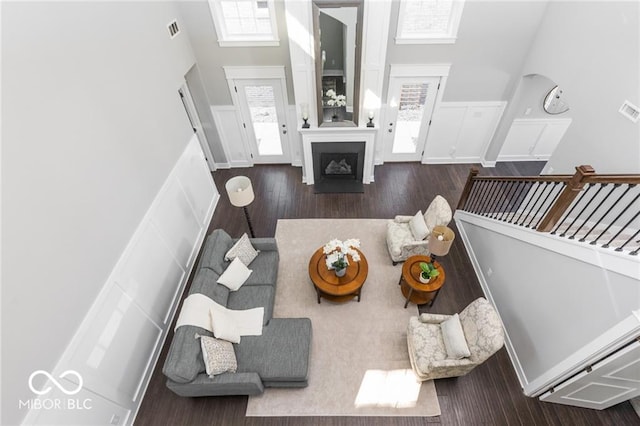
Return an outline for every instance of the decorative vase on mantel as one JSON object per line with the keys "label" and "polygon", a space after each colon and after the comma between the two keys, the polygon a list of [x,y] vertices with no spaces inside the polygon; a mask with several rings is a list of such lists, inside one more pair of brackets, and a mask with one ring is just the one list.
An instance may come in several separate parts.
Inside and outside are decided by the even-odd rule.
{"label": "decorative vase on mantel", "polygon": [[345,267],[341,269],[334,269],[335,275],[338,277],[342,277],[346,274],[347,268]]}

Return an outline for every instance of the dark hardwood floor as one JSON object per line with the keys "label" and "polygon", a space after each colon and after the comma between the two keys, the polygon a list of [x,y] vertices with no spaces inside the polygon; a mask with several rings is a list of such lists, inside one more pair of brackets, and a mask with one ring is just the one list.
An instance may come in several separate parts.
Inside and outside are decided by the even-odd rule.
{"label": "dark hardwood floor", "polygon": [[[172,334],[167,339],[136,419],[136,425],[356,425],[420,425],[425,424],[460,425],[640,425],[640,420],[628,401],[603,411],[583,409],[542,402],[524,396],[506,350],[502,349],[485,363],[464,377],[436,380],[436,387],[442,415],[438,417],[311,417],[245,418],[247,397],[220,397],[186,398],[177,396],[166,387],[162,369]],[[256,198],[248,208],[257,237],[273,236],[278,218],[391,218],[398,214],[414,214],[418,209],[424,210],[436,194],[442,194],[455,207],[471,165],[423,165],[416,163],[392,163],[375,167],[375,183],[366,186],[363,194],[314,194],[313,188],[302,183],[300,168],[284,165],[263,165],[245,169],[220,170],[214,173],[214,179],[221,194],[209,231],[221,227],[235,237],[249,231],[241,209],[232,207],[224,191],[224,184],[231,176],[244,175],[251,177]],[[447,285],[440,291],[436,304],[428,311],[446,313],[458,312],[474,299],[483,294],[463,244],[457,241],[448,255],[440,260],[447,269]],[[481,175],[529,176],[538,174],[544,163],[500,163],[494,168],[485,169],[479,166]]]}

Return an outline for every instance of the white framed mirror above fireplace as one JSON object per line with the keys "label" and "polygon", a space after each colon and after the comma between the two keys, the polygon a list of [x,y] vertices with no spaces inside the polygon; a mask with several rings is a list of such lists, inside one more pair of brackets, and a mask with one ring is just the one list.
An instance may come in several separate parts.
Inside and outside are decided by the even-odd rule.
{"label": "white framed mirror above fireplace", "polygon": [[[361,7],[362,36],[361,53],[354,56],[353,108],[352,121],[346,122],[326,123],[324,119],[318,119],[325,114],[321,111],[323,105],[317,81],[322,81],[321,71],[316,69],[315,53],[316,49],[313,19],[313,1],[284,0],[287,26],[289,30],[289,44],[292,78],[296,103],[296,111],[299,126],[303,125],[303,117],[306,117],[311,128],[317,128],[324,122],[329,125],[345,125],[349,123],[360,128],[365,127],[371,114],[374,118],[377,126],[380,113],[384,77],[384,73],[389,27],[389,17],[391,13],[391,2],[374,2],[354,2]],[[362,58],[359,71],[355,63],[355,57]],[[321,5],[330,6],[326,1]],[[344,93],[337,91],[336,96]]]}

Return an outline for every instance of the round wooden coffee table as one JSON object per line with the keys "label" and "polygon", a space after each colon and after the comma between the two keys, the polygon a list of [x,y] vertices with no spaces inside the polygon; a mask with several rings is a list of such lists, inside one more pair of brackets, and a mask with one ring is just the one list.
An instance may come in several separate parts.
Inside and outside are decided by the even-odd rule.
{"label": "round wooden coffee table", "polygon": [[433,264],[440,273],[437,277],[431,279],[429,283],[425,284],[419,281],[419,277],[421,272],[420,262],[431,262],[430,256],[418,255],[409,257],[403,264],[402,273],[399,283],[402,292],[406,300],[405,309],[410,301],[418,305],[429,303],[429,306],[432,306],[441,288],[444,284],[446,278],[444,269],[437,261],[433,261]]}
{"label": "round wooden coffee table", "polygon": [[317,300],[320,304],[322,296],[328,300],[339,303],[345,302],[357,296],[359,303],[361,296],[361,290],[368,274],[368,264],[366,258],[360,250],[356,249],[360,255],[360,262],[355,262],[351,261],[347,268],[346,274],[342,277],[337,277],[334,271],[327,268],[325,260],[325,255],[321,246],[313,255],[309,263],[309,275],[312,282],[317,293]]}

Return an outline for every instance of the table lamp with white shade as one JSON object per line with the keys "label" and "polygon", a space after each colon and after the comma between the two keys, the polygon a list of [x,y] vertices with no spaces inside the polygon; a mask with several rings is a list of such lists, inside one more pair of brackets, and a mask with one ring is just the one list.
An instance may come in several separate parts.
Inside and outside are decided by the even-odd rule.
{"label": "table lamp with white shade", "polygon": [[251,181],[247,176],[237,176],[228,180],[225,185],[226,190],[232,205],[238,207],[242,207],[249,227],[251,238],[255,238],[253,229],[248,212],[247,206],[255,199]]}
{"label": "table lamp with white shade", "polygon": [[436,256],[445,256],[449,251],[455,237],[453,230],[446,226],[435,226],[429,235],[428,240],[428,248],[431,255],[432,261],[435,261]]}

